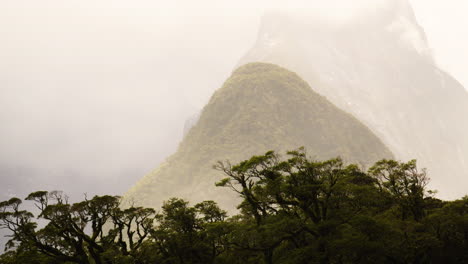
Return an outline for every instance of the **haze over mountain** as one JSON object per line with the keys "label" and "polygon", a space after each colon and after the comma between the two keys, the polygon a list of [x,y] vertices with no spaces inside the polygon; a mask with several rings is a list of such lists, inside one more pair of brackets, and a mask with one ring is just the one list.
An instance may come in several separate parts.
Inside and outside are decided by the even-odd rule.
{"label": "haze over mountain", "polygon": [[[30,191],[59,189],[80,200],[83,194],[121,194],[134,182],[175,150],[182,137],[184,119],[199,111],[208,100],[213,91],[228,77],[238,59],[254,43],[261,14],[273,4],[278,8],[286,8],[296,1],[250,0],[229,1],[211,0],[138,1],[118,0],[83,0],[77,1],[45,0],[41,1],[15,0],[0,3],[0,167],[0,195],[3,200],[12,196],[25,197]],[[428,34],[431,50],[435,50],[438,62],[464,83],[468,83],[464,75],[467,63],[468,21],[465,16],[467,4],[465,0],[412,0],[417,14]],[[356,18],[356,12],[377,12],[381,1],[343,1],[347,8],[335,10],[333,5],[339,1],[303,0],[302,14],[309,12],[336,17],[341,12],[342,16]],[[314,90],[322,86],[314,85]]]}
{"label": "haze over mountain", "polygon": [[345,161],[358,163],[367,166],[380,159],[393,157],[391,153],[371,131],[350,115],[337,108],[317,93],[296,74],[273,64],[253,63],[241,67],[233,72],[232,76],[224,83],[223,87],[216,91],[202,112],[199,121],[187,134],[175,154],[153,172],[143,178],[125,196],[126,201],[140,205],[158,208],[164,200],[174,197],[183,197],[192,201],[215,200],[231,210],[236,203],[235,196],[226,196],[225,192],[213,185],[223,177],[221,172],[213,170],[212,166],[218,161],[227,159],[234,163],[250,157],[271,150],[282,152],[304,146],[311,156],[318,159],[326,159],[341,156]]}
{"label": "haze over mountain", "polygon": [[399,159],[405,160],[417,158],[420,166],[428,168],[432,181],[432,188],[439,189],[441,198],[456,198],[466,194],[468,181],[468,125],[466,118],[468,114],[468,94],[462,85],[435,64],[423,30],[418,24],[409,3],[405,0],[390,1],[380,6],[376,12],[363,13],[357,18],[342,20],[343,23],[319,23],[323,21],[296,11],[292,12],[284,11],[272,12],[264,16],[256,44],[240,61],[239,65],[257,61],[275,63],[296,72],[312,85],[318,93],[324,96],[340,108],[352,114],[375,132]]}
{"label": "haze over mountain", "polygon": [[[353,1],[343,0],[346,9],[336,5],[339,1],[299,1],[249,0],[229,1],[217,0],[131,1],[127,0],[77,1],[45,0],[41,1],[17,0],[0,2],[0,123],[0,172],[5,198],[11,195],[23,196],[35,189],[61,189],[81,199],[83,192],[90,194],[121,193],[132,183],[175,151],[181,139],[184,120],[202,108],[212,93],[229,75],[238,60],[255,41],[261,14],[269,7],[286,8],[295,4],[304,12],[349,16],[363,10],[374,11],[381,1],[367,0]],[[465,0],[411,0],[428,30],[430,43],[442,64],[457,73],[456,77],[461,81],[466,68],[467,20],[463,14],[467,5]]]}

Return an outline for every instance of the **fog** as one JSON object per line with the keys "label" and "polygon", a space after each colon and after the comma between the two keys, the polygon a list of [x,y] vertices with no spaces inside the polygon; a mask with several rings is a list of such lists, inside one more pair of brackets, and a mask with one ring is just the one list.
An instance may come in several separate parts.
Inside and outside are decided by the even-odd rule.
{"label": "fog", "polygon": [[[389,1],[300,1],[295,2],[267,1],[168,1],[90,0],[70,1],[50,0],[36,1],[0,1],[0,175],[4,196],[21,195],[39,189],[61,189],[75,197],[85,192],[89,194],[102,193],[121,194],[142,176],[155,167],[175,150],[182,137],[184,122],[199,111],[208,100],[215,89],[219,88],[243,55],[255,42],[261,17],[264,12],[271,9],[295,9],[305,15],[312,14],[329,23],[342,23],[363,13],[371,13],[389,3]],[[468,87],[466,69],[468,62],[468,20],[465,15],[468,4],[460,0],[412,0],[418,21],[426,31],[431,49],[439,65]]]}

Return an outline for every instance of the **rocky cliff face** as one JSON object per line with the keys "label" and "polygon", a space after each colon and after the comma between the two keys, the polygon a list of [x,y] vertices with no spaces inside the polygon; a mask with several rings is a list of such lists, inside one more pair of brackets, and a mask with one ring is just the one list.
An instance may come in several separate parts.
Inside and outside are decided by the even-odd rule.
{"label": "rocky cliff face", "polygon": [[323,97],[313,91],[310,86],[294,73],[272,64],[252,63],[239,68],[212,97],[201,113],[199,121],[188,132],[176,153],[157,169],[138,182],[125,196],[126,201],[146,206],[159,207],[163,201],[171,197],[187,198],[192,201],[211,200],[218,201],[223,207],[233,209],[237,202],[235,196],[228,191],[214,186],[223,176],[221,172],[216,171],[211,167],[219,160],[227,160],[237,162],[257,154],[262,154],[270,149],[282,152],[304,146],[311,157],[325,159],[340,156],[345,160],[367,165],[383,158],[391,158],[392,154],[376,136],[355,118],[336,107]]}
{"label": "rocky cliff face", "polygon": [[468,99],[468,94],[458,82],[434,63],[424,32],[417,22],[410,6],[406,0],[388,1],[372,12],[365,12],[338,23],[307,15],[305,12],[273,12],[265,15],[256,43],[238,65],[256,61],[274,63],[296,72],[308,82],[315,90],[340,108],[352,114],[376,133],[399,159],[418,159],[420,167],[426,167],[432,180],[432,187],[440,190],[439,195],[444,198],[456,198],[468,193]]}

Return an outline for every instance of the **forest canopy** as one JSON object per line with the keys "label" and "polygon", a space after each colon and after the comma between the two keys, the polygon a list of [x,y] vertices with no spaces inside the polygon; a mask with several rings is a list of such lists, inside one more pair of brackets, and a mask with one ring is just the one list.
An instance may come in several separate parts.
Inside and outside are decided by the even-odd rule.
{"label": "forest canopy", "polygon": [[426,188],[429,181],[425,171],[417,168],[416,161],[402,162],[382,159],[366,171],[356,164],[346,164],[339,158],[322,161],[309,159],[302,148],[288,153],[284,158],[271,151],[233,165],[228,162],[219,162],[214,167],[225,175],[216,185],[228,192],[236,192],[241,199],[237,213],[230,216],[213,201],[205,201],[191,206],[189,202],[178,198],[168,199],[160,209],[136,207],[121,208],[119,196],[98,196],[73,204],[60,192],[37,191],[24,199],[35,205],[37,213],[21,209],[22,200],[16,197],[0,203],[0,227],[11,231],[5,253],[0,256],[0,263],[220,263],[455,263],[468,263],[468,197],[454,201],[444,201],[434,198],[431,191]]}

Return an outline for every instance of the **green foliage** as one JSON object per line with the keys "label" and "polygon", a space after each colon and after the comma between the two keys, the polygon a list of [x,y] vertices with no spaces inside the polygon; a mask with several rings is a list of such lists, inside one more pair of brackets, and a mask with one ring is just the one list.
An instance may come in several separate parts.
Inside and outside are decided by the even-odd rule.
{"label": "green foliage", "polygon": [[325,263],[468,263],[468,197],[455,201],[442,201],[434,198],[426,188],[428,181],[425,171],[418,171],[415,161],[403,162],[380,160],[366,172],[354,164],[347,165],[340,158],[319,161],[308,158],[303,148],[287,153],[287,158],[283,159],[271,151],[233,165],[228,162],[219,162],[215,167],[226,175],[217,185],[238,195],[240,199],[238,214],[230,217],[213,201],[205,201],[192,206],[185,200],[173,198],[164,203],[159,214],[152,209],[139,207],[119,208],[119,196],[98,196],[71,205],[60,192],[34,192],[25,199],[35,203],[40,212],[38,217],[46,221],[46,226],[39,228],[31,212],[20,210],[22,200],[15,198],[0,203],[0,226],[9,229],[12,233],[8,251],[0,257],[0,263],[107,263],[124,264],[165,263],[169,264],[198,263],[270,264]]}
{"label": "green foliage", "polygon": [[468,199],[451,202],[443,202],[430,196],[433,192],[426,190],[428,179],[425,171],[418,171],[415,160],[404,163],[391,160],[383,160],[378,162],[365,173],[357,165],[344,165],[341,159],[318,161],[308,159],[303,149],[287,153],[289,158],[282,161],[274,152],[268,152],[262,156],[255,156],[236,165],[220,162],[216,167],[228,176],[217,185],[227,187],[240,195],[243,199],[239,206],[241,213],[237,234],[233,241],[235,251],[255,252],[257,262],[268,263],[464,263],[468,260],[466,251],[468,239],[467,210]]}
{"label": "green foliage", "polygon": [[[78,203],[69,204],[67,197],[60,192],[49,192],[41,191],[30,194],[26,199],[32,201],[39,210],[38,218],[46,222],[45,226],[39,230],[32,213],[20,209],[21,199],[14,198],[0,204],[0,227],[8,229],[12,232],[11,238],[7,244],[7,249],[17,248],[15,253],[18,258],[25,256],[23,249],[32,249],[24,251],[29,257],[41,259],[48,257],[61,263],[67,262],[74,263],[105,263],[110,261],[106,255],[109,251],[113,251],[112,258],[124,258],[128,256],[138,260],[138,250],[153,227],[154,209],[135,208],[133,207],[122,211],[119,206],[120,197],[112,196],[96,196]],[[110,227],[109,232],[104,232],[104,227],[107,223]]]}

